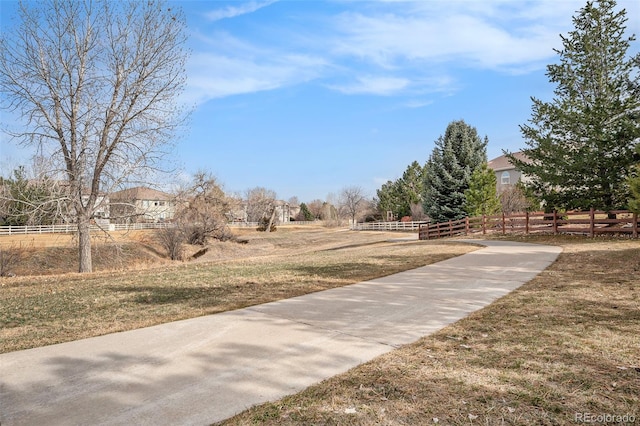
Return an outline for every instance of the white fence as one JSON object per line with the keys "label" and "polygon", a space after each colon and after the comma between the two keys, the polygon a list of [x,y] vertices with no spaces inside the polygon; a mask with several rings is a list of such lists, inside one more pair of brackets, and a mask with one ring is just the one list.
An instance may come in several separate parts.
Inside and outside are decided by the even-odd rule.
{"label": "white fence", "polygon": [[364,230],[385,231],[418,231],[421,224],[425,224],[427,222],[401,222],[397,221],[395,222],[373,222],[357,223],[351,226],[351,229],[360,231]]}
{"label": "white fence", "polygon": [[[275,223],[276,227],[287,226],[293,226],[312,225],[321,226],[325,222],[319,221],[292,221],[288,222],[279,222]],[[250,228],[256,228],[261,224],[258,222],[232,222],[228,224],[229,227]]]}
{"label": "white fence", "polygon": [[[73,224],[64,224],[60,225],[19,226],[0,226],[0,235],[42,234],[53,233],[73,233],[77,232],[77,225]],[[134,223],[130,224],[113,224],[91,225],[91,232],[104,231],[125,231],[138,230],[159,229],[174,226],[170,223]],[[229,223],[229,227],[255,228],[259,226],[259,222],[239,222],[235,223]],[[279,223],[275,226],[312,225],[319,225],[323,222],[311,222],[295,221],[293,222]]]}
{"label": "white fence", "polygon": [[[55,233],[72,233],[77,232],[77,225],[73,224],[63,224],[61,225],[50,225],[28,226],[0,226],[0,235],[38,234]],[[135,223],[131,224],[115,224],[91,225],[91,232],[102,231],[124,231],[165,228],[173,225],[166,223]]]}

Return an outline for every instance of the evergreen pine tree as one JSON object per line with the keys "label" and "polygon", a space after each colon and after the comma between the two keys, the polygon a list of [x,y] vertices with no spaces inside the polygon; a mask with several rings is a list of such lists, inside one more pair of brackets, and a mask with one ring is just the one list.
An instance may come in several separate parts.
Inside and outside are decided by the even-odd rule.
{"label": "evergreen pine tree", "polygon": [[640,54],[627,58],[627,51],[635,36],[624,38],[626,17],[624,10],[616,12],[614,0],[601,0],[594,3],[589,1],[573,20],[575,29],[562,39],[563,48],[555,51],[561,56],[559,63],[547,66],[547,74],[551,82],[556,84],[555,97],[550,103],[532,97],[532,116],[527,124],[519,126],[529,148],[522,150],[531,161],[524,162],[510,156],[511,161],[530,178],[529,187],[543,199],[547,209],[597,208],[608,211],[625,206],[630,192],[626,181],[634,162],[633,149],[640,135],[640,122],[637,115],[640,108]]}
{"label": "evergreen pine tree", "polygon": [[403,197],[400,185],[400,179],[393,181],[388,181],[377,190],[377,209],[383,218],[387,219],[387,212],[391,212],[395,217],[399,218],[404,215]]}
{"label": "evergreen pine tree", "polygon": [[487,164],[485,163],[473,172],[469,183],[469,187],[465,192],[466,201],[465,204],[465,210],[470,216],[493,215],[501,210],[501,204],[497,194],[496,187],[497,179],[494,171],[488,168]]}
{"label": "evergreen pine tree", "polygon": [[385,218],[387,212],[391,211],[395,217],[399,218],[412,215],[412,205],[421,204],[424,188],[424,177],[425,167],[420,165],[417,161],[413,161],[404,172],[402,177],[394,181],[389,181],[376,191],[378,200],[377,205],[378,210]]}
{"label": "evergreen pine tree", "polygon": [[313,221],[314,217],[306,203],[304,203],[304,202],[300,204],[300,211],[298,215],[298,219],[296,220],[305,221]]}
{"label": "evergreen pine tree", "polygon": [[411,205],[421,204],[424,191],[424,179],[425,167],[420,165],[417,161],[413,161],[407,168],[399,180],[399,185],[402,198],[402,214],[400,217],[411,215]]}
{"label": "evergreen pine tree", "polygon": [[426,166],[423,202],[424,211],[432,220],[437,222],[460,219],[466,216],[466,212],[464,208],[466,198],[464,192],[468,189],[472,173],[487,161],[486,153],[487,137],[483,140],[479,137],[475,128],[461,120],[452,122],[448,126],[444,135],[439,137]]}
{"label": "evergreen pine tree", "polygon": [[68,212],[62,195],[54,182],[47,178],[33,179],[28,179],[24,166],[19,166],[13,173],[13,179],[8,179],[3,182],[6,194],[2,195],[2,204],[0,208],[1,222],[5,225],[23,226],[28,225],[50,225],[61,219],[64,214]]}

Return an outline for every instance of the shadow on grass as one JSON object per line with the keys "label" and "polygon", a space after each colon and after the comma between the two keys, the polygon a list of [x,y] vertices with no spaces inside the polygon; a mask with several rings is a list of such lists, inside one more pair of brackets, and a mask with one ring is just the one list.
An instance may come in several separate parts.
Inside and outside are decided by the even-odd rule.
{"label": "shadow on grass", "polygon": [[347,262],[331,265],[298,265],[294,267],[294,270],[308,276],[319,276],[325,278],[341,279],[350,277],[354,275],[361,275],[365,274],[370,275],[374,274],[380,270],[384,270],[384,266],[365,262]]}
{"label": "shadow on grass", "polygon": [[193,304],[198,301],[197,305],[210,304],[202,302],[211,301],[211,306],[215,305],[215,300],[234,291],[238,291],[242,286],[235,285],[224,288],[207,286],[188,287],[188,288],[175,286],[167,287],[145,286],[128,286],[112,287],[112,291],[130,294],[132,302],[145,305],[180,304]]}
{"label": "shadow on grass", "polygon": [[320,251],[325,251],[329,252],[343,250],[348,249],[365,247],[376,246],[387,244],[387,242],[383,241],[377,241],[375,242],[369,242],[354,244],[344,245],[327,249]]}

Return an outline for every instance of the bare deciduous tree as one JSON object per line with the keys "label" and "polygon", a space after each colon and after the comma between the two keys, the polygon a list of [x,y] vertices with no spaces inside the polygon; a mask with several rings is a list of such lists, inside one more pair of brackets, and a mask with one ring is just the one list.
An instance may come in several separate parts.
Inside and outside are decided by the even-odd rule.
{"label": "bare deciduous tree", "polygon": [[265,217],[270,217],[274,211],[276,199],[276,193],[272,190],[261,187],[256,187],[246,191],[246,202],[247,222],[258,222]]}
{"label": "bare deciduous tree", "polygon": [[10,31],[3,31],[0,43],[0,85],[2,107],[25,119],[20,129],[11,133],[20,143],[37,146],[39,151],[57,160],[59,176],[67,182],[72,211],[78,228],[79,272],[92,272],[90,224],[101,193],[110,192],[136,178],[140,179],[158,167],[164,148],[184,116],[176,101],[184,86],[186,52],[183,47],[186,39],[185,22],[182,13],[159,1],[44,0],[38,3],[26,2],[20,4],[19,13],[21,21],[18,27]]}
{"label": "bare deciduous tree", "polygon": [[339,202],[340,207],[353,223],[355,223],[357,217],[364,211],[368,204],[363,189],[358,186],[352,186],[346,187],[340,192]]}
{"label": "bare deciduous tree", "polygon": [[520,185],[514,185],[508,187],[501,192],[499,196],[502,212],[506,214],[509,214],[517,212],[523,212],[527,210],[531,207],[531,203],[526,196],[523,187]]}
{"label": "bare deciduous tree", "polygon": [[183,230],[186,240],[190,244],[204,245],[209,237],[225,241],[232,237],[228,225],[228,217],[233,207],[233,200],[226,196],[222,188],[214,177],[206,172],[200,171],[195,174],[192,186],[178,196],[180,206],[176,215],[178,226]]}
{"label": "bare deciduous tree", "polygon": [[171,260],[182,260],[184,251],[183,246],[185,240],[185,236],[183,230],[176,226],[174,227],[168,227],[157,229],[155,232],[156,238],[161,247],[164,249]]}

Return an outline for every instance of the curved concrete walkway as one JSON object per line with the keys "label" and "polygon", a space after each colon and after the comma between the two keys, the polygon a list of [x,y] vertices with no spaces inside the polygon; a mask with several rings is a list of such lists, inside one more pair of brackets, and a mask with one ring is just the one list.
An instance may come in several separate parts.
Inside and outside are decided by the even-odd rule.
{"label": "curved concrete walkway", "polygon": [[0,421],[1,425],[175,425],[204,425],[227,418],[253,405],[293,393],[435,331],[490,303],[531,279],[555,260],[561,249],[557,247],[510,242],[472,241],[487,246],[477,251],[421,268],[353,285],[235,311],[78,341],[0,355]]}

